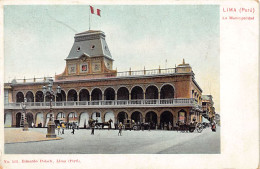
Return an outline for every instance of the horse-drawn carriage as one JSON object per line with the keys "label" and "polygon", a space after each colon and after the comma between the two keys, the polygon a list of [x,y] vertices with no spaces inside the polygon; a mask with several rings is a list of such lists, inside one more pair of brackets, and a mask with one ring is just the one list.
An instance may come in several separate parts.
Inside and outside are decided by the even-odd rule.
{"label": "horse-drawn carriage", "polygon": [[132,130],[139,130],[150,129],[150,123],[143,123],[137,122],[137,123],[133,120],[129,119],[125,119],[124,122],[124,126],[123,128],[127,130],[127,129]]}
{"label": "horse-drawn carriage", "polygon": [[109,121],[105,122],[98,122],[98,120],[90,119],[88,122],[90,127],[91,126],[92,128],[93,124],[95,128],[102,129],[106,126],[108,126],[108,129],[111,129],[112,125],[111,127],[111,123],[114,121],[111,119]]}
{"label": "horse-drawn carriage", "polygon": [[179,126],[177,130],[183,132],[191,132],[198,131],[196,132],[201,133],[203,129],[203,125],[201,123],[193,122],[189,124],[181,123],[177,126]]}

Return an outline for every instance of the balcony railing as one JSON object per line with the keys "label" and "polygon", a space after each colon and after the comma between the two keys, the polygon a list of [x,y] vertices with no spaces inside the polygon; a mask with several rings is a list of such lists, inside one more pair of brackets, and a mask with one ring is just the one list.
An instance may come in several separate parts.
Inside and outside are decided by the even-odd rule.
{"label": "balcony railing", "polygon": [[[197,107],[201,108],[193,98],[184,98],[182,99],[150,99],[130,100],[107,100],[87,101],[70,101],[56,102],[52,102],[52,107],[55,108],[62,108],[60,107],[67,108],[89,108],[98,107],[102,108],[111,107],[159,107],[169,106],[174,107],[186,106],[193,107]],[[27,109],[44,109],[49,108],[50,104],[50,102],[27,102],[26,105],[27,105]],[[5,104],[5,109],[21,109],[21,103],[8,103],[10,104]]]}
{"label": "balcony railing", "polygon": [[[139,76],[154,75],[158,75],[171,74],[176,73],[176,68],[172,68],[162,69],[158,68],[160,69],[140,70],[134,71],[128,70],[130,71],[117,72],[116,74],[116,77],[120,77],[135,76]],[[50,79],[55,79],[55,77],[45,77],[41,78],[31,78],[15,79],[14,83],[31,83],[42,82],[46,82]],[[111,77],[115,77],[115,76],[111,76]]]}

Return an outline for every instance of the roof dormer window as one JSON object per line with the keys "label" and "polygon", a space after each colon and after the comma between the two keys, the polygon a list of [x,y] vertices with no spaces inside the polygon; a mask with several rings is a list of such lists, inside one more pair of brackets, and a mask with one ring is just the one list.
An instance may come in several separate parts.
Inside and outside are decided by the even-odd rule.
{"label": "roof dormer window", "polygon": [[77,47],[77,52],[79,52],[80,51],[80,47]]}

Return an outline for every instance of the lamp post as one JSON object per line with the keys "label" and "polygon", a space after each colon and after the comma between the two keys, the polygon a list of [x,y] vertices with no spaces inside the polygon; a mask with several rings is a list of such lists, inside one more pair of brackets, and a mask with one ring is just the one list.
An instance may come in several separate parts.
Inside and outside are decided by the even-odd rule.
{"label": "lamp post", "polygon": [[51,79],[49,79],[49,83],[46,88],[46,86],[43,86],[42,88],[44,96],[46,96],[50,98],[50,117],[49,121],[47,125],[47,131],[46,138],[56,138],[55,129],[55,124],[53,119],[52,106],[52,100],[55,98],[56,94],[61,93],[61,88],[58,84],[56,93],[52,88],[53,86],[53,80]]}
{"label": "lamp post", "polygon": [[26,106],[27,100],[28,99],[24,98],[24,102],[21,103],[22,111],[23,109],[24,119],[24,126],[23,131],[28,131],[29,130],[28,127],[28,123],[27,118],[26,114],[27,116],[26,111]]}

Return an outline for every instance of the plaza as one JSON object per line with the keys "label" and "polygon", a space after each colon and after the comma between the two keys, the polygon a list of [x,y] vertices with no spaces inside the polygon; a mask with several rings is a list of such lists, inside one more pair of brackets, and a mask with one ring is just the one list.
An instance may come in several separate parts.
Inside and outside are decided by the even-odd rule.
{"label": "plaza", "polygon": [[[209,128],[205,128],[202,133],[192,132],[194,133],[183,133],[175,131],[161,130],[143,130],[135,131],[123,130],[122,136],[118,136],[118,130],[95,130],[95,135],[91,135],[91,130],[83,129],[75,130],[75,134],[73,135],[70,130],[65,130],[65,135],[56,135],[62,139],[55,140],[15,143],[5,144],[5,153],[8,154],[220,154],[220,128],[217,128],[217,132],[212,132]],[[29,130],[35,132],[46,134],[46,129],[34,128]],[[18,129],[12,128],[6,128],[4,133],[11,132]]]}

